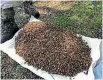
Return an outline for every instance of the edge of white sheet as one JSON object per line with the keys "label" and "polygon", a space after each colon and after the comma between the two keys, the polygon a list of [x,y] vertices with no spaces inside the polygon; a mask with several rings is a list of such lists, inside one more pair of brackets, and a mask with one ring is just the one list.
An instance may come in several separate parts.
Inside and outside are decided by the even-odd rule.
{"label": "edge of white sheet", "polygon": [[[11,58],[22,66],[28,69],[37,75],[45,79],[46,80],[71,80],[70,77],[63,76],[55,74],[49,74],[48,72],[44,71],[43,71],[40,69],[36,69],[35,67],[31,66],[26,63],[25,64],[25,60],[23,58],[16,54],[15,45],[15,38],[18,34],[19,31],[23,29],[20,29],[14,36],[13,38],[9,40],[4,43],[0,44],[0,50],[4,52]],[[74,80],[82,80],[80,79],[87,80],[94,80],[93,68],[93,64],[96,63],[96,62],[100,57],[99,45],[101,41],[102,40],[100,40],[96,38],[91,38],[87,37],[77,34],[77,36],[81,36],[84,41],[87,42],[88,45],[91,49],[91,56],[93,60],[88,72],[88,75],[84,74],[83,72],[79,73],[74,77],[71,78]],[[37,21],[41,21],[37,19],[32,16],[31,17],[31,18],[29,22]]]}

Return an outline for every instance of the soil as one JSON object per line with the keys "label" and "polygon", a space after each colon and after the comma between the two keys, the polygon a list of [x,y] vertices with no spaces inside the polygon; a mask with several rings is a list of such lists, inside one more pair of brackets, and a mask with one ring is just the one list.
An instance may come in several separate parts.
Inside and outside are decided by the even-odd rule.
{"label": "soil", "polygon": [[1,52],[1,79],[4,79],[2,80],[7,79],[43,79],[32,72],[25,68],[20,65],[12,59],[9,57],[8,56],[8,55],[3,52]]}

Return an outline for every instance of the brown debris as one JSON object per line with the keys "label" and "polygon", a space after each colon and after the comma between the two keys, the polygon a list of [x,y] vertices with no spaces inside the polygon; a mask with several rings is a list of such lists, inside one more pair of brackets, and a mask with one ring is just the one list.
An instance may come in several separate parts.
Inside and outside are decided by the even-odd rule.
{"label": "brown debris", "polygon": [[51,23],[45,22],[31,22],[27,24],[26,24],[23,29],[19,34],[16,40],[16,53],[25,59],[26,62],[30,65],[32,65],[37,68],[40,69],[44,70],[51,73],[56,74],[62,75],[69,76],[71,77],[76,75],[78,73],[83,71],[87,71],[89,68],[91,64],[92,58],[91,60],[90,53],[90,48],[80,39],[82,38],[77,37],[75,34],[68,30],[63,28],[59,27],[56,26]]}

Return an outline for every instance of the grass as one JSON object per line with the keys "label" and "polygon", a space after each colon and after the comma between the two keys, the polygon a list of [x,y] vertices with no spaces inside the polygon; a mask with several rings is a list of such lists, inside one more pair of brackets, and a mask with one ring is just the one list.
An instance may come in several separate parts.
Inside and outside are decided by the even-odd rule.
{"label": "grass", "polygon": [[80,1],[79,3],[74,6],[64,12],[68,12],[67,14],[63,13],[64,14],[59,14],[59,13],[53,17],[53,22],[57,25],[59,25],[63,27],[66,27],[71,30],[75,33],[81,34],[87,36],[92,37],[96,37],[96,36],[98,32],[100,28],[101,30],[102,25],[101,27],[102,23],[102,2],[100,1],[85,1],[87,2]]}

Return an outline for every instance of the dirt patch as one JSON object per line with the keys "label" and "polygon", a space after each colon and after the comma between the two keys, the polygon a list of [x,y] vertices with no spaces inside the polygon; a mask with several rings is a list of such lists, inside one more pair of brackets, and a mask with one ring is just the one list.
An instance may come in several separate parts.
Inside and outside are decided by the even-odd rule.
{"label": "dirt patch", "polygon": [[77,2],[67,1],[44,1],[46,2],[42,1],[37,1],[39,2],[35,2],[36,7],[37,6],[44,7],[54,8],[58,10],[64,10],[68,9],[76,4],[77,4]]}
{"label": "dirt patch", "polygon": [[43,20],[48,20],[46,19],[52,20],[52,19],[54,16],[55,15],[59,13],[59,14],[64,12],[64,11],[69,9],[73,6],[79,3],[76,2],[68,1],[38,1],[33,4],[36,6],[38,11],[39,11],[40,15],[40,19]]}

